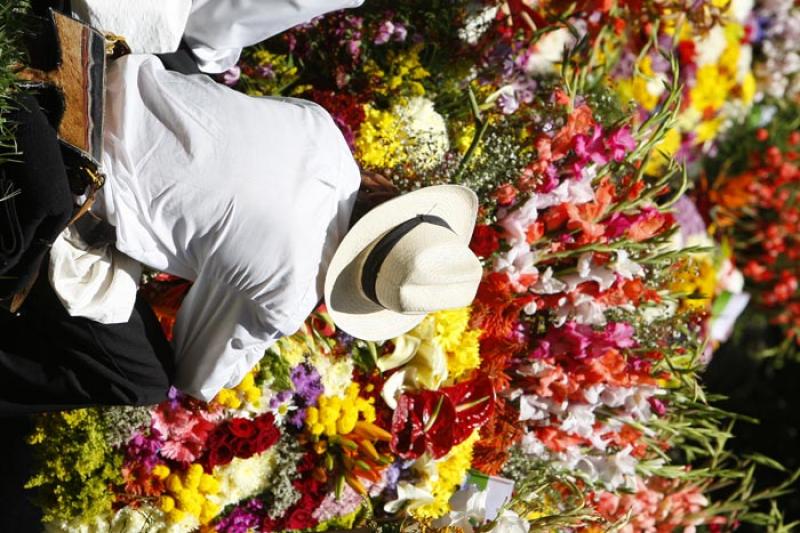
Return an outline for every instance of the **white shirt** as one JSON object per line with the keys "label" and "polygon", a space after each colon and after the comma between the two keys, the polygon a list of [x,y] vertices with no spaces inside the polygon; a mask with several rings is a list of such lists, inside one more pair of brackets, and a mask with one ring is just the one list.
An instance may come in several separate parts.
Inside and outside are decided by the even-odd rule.
{"label": "white shirt", "polygon": [[288,98],[252,98],[216,83],[202,75],[186,76],[166,71],[154,56],[131,55],[114,62],[108,69],[106,123],[103,166],[108,178],[97,200],[96,211],[116,227],[117,249],[148,266],[195,282],[177,315],[174,344],[177,363],[176,386],[198,398],[210,400],[222,387],[236,386],[277,337],[294,333],[321,298],[324,273],[334,251],[344,235],[360,181],[359,170],[342,135],[326,111],[312,102]]}
{"label": "white shirt", "polygon": [[364,0],[139,0],[135,2],[114,0],[73,0],[73,11],[76,16],[102,31],[124,36],[134,53],[162,53],[175,51],[183,38],[197,59],[201,70],[210,73],[224,72],[236,64],[243,48],[258,43],[296,25],[332,11],[360,6]]}
{"label": "white shirt", "polygon": [[224,72],[237,63],[243,47],[253,45],[296,25],[331,11],[360,6],[365,0],[192,0],[192,5],[185,31],[184,39],[198,60],[201,70],[211,73]]}

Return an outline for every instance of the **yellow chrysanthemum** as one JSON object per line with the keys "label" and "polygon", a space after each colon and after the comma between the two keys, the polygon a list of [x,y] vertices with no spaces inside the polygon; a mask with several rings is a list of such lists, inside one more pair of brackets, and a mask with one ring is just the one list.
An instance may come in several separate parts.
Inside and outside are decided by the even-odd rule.
{"label": "yellow chrysanthemum", "polygon": [[417,508],[409,512],[415,517],[421,519],[433,519],[438,518],[450,511],[449,501],[451,497],[461,484],[472,462],[473,448],[479,437],[477,429],[470,437],[460,444],[452,448],[448,454],[436,464],[437,479],[431,484],[431,492],[436,500],[431,503]]}
{"label": "yellow chrysanthemum", "polygon": [[481,330],[471,330],[465,332],[462,336],[459,345],[453,350],[447,352],[449,374],[451,380],[457,380],[472,370],[477,369],[480,365],[480,350],[479,339],[481,335]]}
{"label": "yellow chrysanthemum", "polygon": [[391,168],[398,164],[402,161],[403,150],[402,139],[402,126],[392,113],[376,109],[369,105],[364,105],[365,119],[360,128],[358,137],[356,141],[356,155],[359,161],[363,166],[372,168],[385,169]]}
{"label": "yellow chrysanthemum", "polygon": [[460,343],[461,338],[465,331],[468,325],[470,317],[470,307],[462,307],[464,308],[451,309],[439,311],[432,314],[435,324],[435,330],[436,338],[444,350],[451,351],[455,349]]}

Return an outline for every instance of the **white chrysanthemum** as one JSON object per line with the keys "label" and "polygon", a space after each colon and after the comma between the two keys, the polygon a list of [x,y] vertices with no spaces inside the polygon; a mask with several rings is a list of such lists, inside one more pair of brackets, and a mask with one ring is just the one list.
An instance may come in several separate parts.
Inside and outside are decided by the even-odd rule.
{"label": "white chrysanthemum", "polygon": [[49,522],[42,524],[46,533],[106,533],[111,530],[111,522],[112,516],[97,517],[90,523],[85,523],[80,519],[72,521],[61,521]]}
{"label": "white chrysanthemum", "polygon": [[433,102],[425,97],[414,97],[407,100],[405,104],[395,106],[393,111],[399,120],[407,139],[407,155],[412,165],[420,170],[428,170],[441,163],[450,146],[445,119],[435,110]]}
{"label": "white chrysanthemum", "polygon": [[324,388],[324,394],[327,396],[336,396],[344,398],[347,387],[352,383],[353,363],[352,358],[342,358],[335,360],[329,356],[322,354],[315,353],[309,360],[310,364],[317,370],[321,377],[321,381]]}
{"label": "white chrysanthemum", "polygon": [[218,493],[208,498],[217,504],[222,508],[226,506],[256,495],[264,491],[268,485],[274,465],[274,449],[270,450],[247,459],[236,458],[229,464],[216,470],[215,475],[221,486]]}

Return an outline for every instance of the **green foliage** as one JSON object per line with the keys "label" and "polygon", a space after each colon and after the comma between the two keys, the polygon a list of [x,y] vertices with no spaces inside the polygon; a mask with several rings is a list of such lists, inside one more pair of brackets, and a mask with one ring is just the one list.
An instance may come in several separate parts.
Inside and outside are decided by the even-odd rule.
{"label": "green foliage", "polygon": [[[23,18],[19,15],[27,6],[27,2],[8,2],[0,6],[0,164],[16,151],[12,128],[7,119],[7,113],[13,106],[12,96],[17,89],[16,76],[13,71],[14,66],[18,64],[22,57],[22,53],[19,45],[23,22]],[[6,191],[0,191],[1,199]]]}
{"label": "green foliage", "polygon": [[106,439],[107,425],[100,410],[86,409],[37,416],[33,433],[28,439],[33,448],[34,456],[42,466],[36,475],[28,481],[25,488],[38,488],[38,502],[44,510],[44,521],[67,521],[79,518],[86,521],[110,511],[114,498],[110,486],[121,482],[122,455],[111,448]]}

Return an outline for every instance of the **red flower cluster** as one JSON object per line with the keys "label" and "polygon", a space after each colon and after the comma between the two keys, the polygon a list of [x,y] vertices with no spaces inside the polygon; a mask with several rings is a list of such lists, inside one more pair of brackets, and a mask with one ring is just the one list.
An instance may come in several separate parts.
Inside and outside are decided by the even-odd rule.
{"label": "red flower cluster", "polygon": [[300,500],[290,507],[282,517],[275,519],[266,517],[261,524],[261,531],[268,532],[290,530],[306,530],[317,526],[318,522],[313,516],[313,512],[321,504],[327,493],[327,485],[313,476],[317,458],[313,452],[308,452],[298,464],[297,471],[300,475],[293,483],[294,488],[301,496]]}
{"label": "red flower cluster", "polygon": [[435,391],[426,390],[403,394],[400,398],[392,420],[392,435],[391,450],[403,459],[415,459],[428,452],[435,458],[439,458],[447,454],[451,448],[467,439],[472,432],[486,422],[493,412],[495,397],[493,385],[487,377],[483,376]]}
{"label": "red flower cluster", "polygon": [[234,457],[247,458],[266,450],[275,444],[280,437],[280,433],[274,422],[274,416],[270,413],[266,413],[252,420],[241,418],[233,418],[219,425],[210,436],[207,442],[207,451],[201,462],[209,474],[215,466],[229,464]]}
{"label": "red flower cluster", "polygon": [[723,217],[720,225],[732,233],[728,237],[738,244],[733,260],[742,271],[748,283],[747,290],[754,295],[756,303],[769,312],[772,322],[787,327],[800,343],[800,279],[800,207],[796,200],[800,185],[800,170],[798,166],[800,134],[793,132],[783,139],[765,129],[759,129],[753,134],[756,144],[747,162],[747,168],[718,180],[709,196]]}

